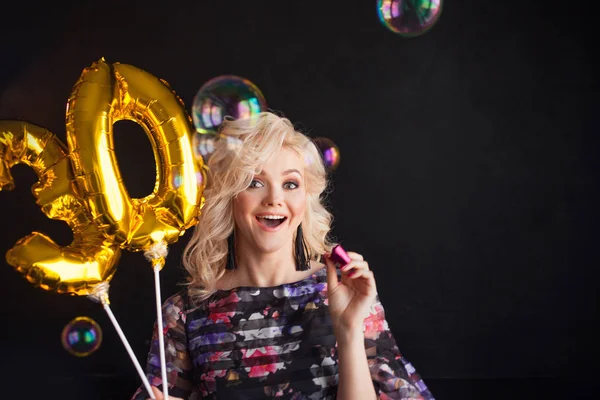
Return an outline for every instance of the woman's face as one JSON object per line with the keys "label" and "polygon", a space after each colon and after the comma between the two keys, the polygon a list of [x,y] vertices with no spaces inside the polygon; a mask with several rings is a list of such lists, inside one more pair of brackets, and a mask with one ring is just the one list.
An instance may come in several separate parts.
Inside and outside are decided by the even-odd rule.
{"label": "woman's face", "polygon": [[248,245],[256,251],[270,253],[287,248],[291,248],[294,233],[301,222],[306,208],[307,195],[305,185],[304,163],[302,158],[294,151],[284,147],[265,162],[260,173],[255,175],[249,187],[235,198],[233,204],[233,209],[236,228],[236,239]]}

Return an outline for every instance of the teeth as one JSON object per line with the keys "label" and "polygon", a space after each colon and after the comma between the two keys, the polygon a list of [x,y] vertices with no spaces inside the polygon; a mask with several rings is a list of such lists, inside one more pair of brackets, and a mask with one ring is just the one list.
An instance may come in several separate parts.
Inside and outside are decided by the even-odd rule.
{"label": "teeth", "polygon": [[269,219],[273,219],[273,220],[277,219],[277,220],[286,218],[284,216],[272,215],[265,215],[263,216],[257,216],[260,218]]}

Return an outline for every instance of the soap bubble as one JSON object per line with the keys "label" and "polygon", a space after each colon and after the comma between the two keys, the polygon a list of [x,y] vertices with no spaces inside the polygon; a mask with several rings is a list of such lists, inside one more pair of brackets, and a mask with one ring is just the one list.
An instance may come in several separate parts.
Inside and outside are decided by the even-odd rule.
{"label": "soap bubble", "polygon": [[420,35],[428,31],[438,20],[441,14],[443,0],[377,0],[377,7],[378,15],[382,24],[392,31],[406,37],[412,37]]}
{"label": "soap bubble", "polygon": [[265,99],[258,87],[249,80],[233,75],[224,75],[212,79],[204,84],[198,91],[194,99],[192,107],[192,118],[197,131],[202,134],[217,132],[225,117],[229,116],[235,119],[249,118],[267,109],[267,104]]}
{"label": "soap bubble", "polygon": [[93,319],[83,316],[75,318],[64,327],[61,335],[62,345],[69,353],[79,357],[84,357],[89,355],[96,351],[99,348],[102,341],[102,331],[100,327]]}
{"label": "soap bubble", "polygon": [[334,171],[339,166],[340,160],[340,153],[339,149],[335,143],[330,139],[322,137],[314,138],[313,141],[321,153],[323,161],[325,165],[330,171]]}

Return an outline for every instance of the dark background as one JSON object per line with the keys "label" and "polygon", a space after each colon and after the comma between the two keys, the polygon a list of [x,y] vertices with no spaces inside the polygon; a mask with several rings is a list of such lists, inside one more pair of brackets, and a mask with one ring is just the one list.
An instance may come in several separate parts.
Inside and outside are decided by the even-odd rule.
{"label": "dark background", "polygon": [[[579,398],[597,389],[597,310],[599,125],[598,64],[593,64],[593,9],[584,2],[508,2],[465,0],[447,1],[440,22],[425,35],[407,40],[385,29],[376,16],[376,1],[251,1],[115,2],[17,2],[2,6],[0,30],[0,119],[21,119],[46,127],[66,143],[64,120],[66,99],[83,68],[99,58],[135,65],[169,82],[190,109],[195,92],[207,79],[231,73],[251,79],[262,91],[272,109],[282,112],[310,136],[328,136],[340,146],[343,161],[334,175],[330,206],[335,215],[334,234],[346,247],[364,254],[375,273],[388,320],[403,353],[417,368],[438,399]],[[33,287],[4,261],[0,273],[2,398],[126,399],[140,383],[136,372],[102,307],[88,299],[57,295]],[[143,366],[155,313],[152,271],[142,254],[124,252],[111,286],[111,307]],[[65,246],[72,239],[65,223],[47,219],[35,204],[29,188],[37,178],[29,168],[19,165],[12,169],[18,187],[12,192],[0,192],[1,227],[0,254],[34,229],[45,232]],[[116,149],[122,174],[133,198],[150,194],[155,181],[152,149],[141,128],[126,121],[115,126]],[[93,317],[105,330],[102,348],[87,358],[75,358],[62,349],[59,332],[72,318],[82,315]],[[170,247],[167,266],[162,272],[163,298],[175,292],[183,275],[179,259],[189,234]]]}

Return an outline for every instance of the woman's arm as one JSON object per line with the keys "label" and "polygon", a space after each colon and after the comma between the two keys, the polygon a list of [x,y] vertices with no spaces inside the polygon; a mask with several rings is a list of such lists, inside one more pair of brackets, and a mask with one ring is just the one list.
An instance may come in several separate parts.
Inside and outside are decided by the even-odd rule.
{"label": "woman's arm", "polygon": [[337,342],[339,379],[338,384],[337,397],[342,400],[372,400],[377,398],[371,378],[364,342],[363,326],[365,318],[368,314],[372,303],[376,296],[376,287],[373,273],[369,269],[368,264],[360,254],[349,252],[348,255],[352,260],[340,269],[341,278],[333,261],[327,256],[325,257],[327,272],[329,309]]}
{"label": "woman's arm", "polygon": [[338,397],[343,400],[352,399],[410,399],[435,400],[412,365],[400,353],[386,321],[383,308],[378,298],[374,276],[367,263],[360,254],[347,252],[351,261],[340,269],[341,279],[332,260],[326,255],[329,308],[338,345],[338,370],[339,374]]}
{"label": "woman's arm", "polygon": [[362,326],[360,330],[356,329],[344,332],[336,332],[338,355],[338,363],[339,381],[337,395],[338,399],[344,400],[353,399],[376,399],[377,397],[372,380],[365,349],[364,337],[363,333]]}

